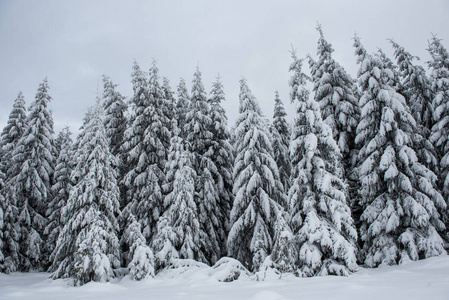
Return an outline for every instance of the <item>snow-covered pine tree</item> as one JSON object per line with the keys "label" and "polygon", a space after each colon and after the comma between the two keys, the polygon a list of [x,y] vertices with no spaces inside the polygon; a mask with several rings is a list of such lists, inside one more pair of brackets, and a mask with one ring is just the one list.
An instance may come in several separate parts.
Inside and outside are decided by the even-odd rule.
{"label": "snow-covered pine tree", "polygon": [[104,112],[98,99],[97,104],[88,112],[87,121],[83,127],[83,134],[79,140],[78,148],[74,154],[76,165],[72,174],[72,180],[76,182],[72,188],[67,202],[61,211],[61,220],[64,225],[59,236],[55,249],[51,256],[52,265],[51,269],[56,270],[52,275],[53,279],[72,277],[76,285],[82,285],[90,281],[96,281],[105,282],[114,276],[112,269],[120,266],[119,242],[117,237],[119,228],[117,217],[119,210],[119,200],[120,194],[116,179],[116,173],[113,167],[117,158],[110,152],[104,124]]}
{"label": "snow-covered pine tree", "polygon": [[141,280],[148,277],[154,277],[154,257],[153,253],[151,249],[147,244],[145,237],[141,234],[141,227],[140,225],[132,214],[129,213],[127,223],[128,224],[122,236],[122,243],[129,245],[129,251],[127,254],[128,269],[132,279],[137,280]]}
{"label": "snow-covered pine tree", "polygon": [[285,194],[287,194],[290,187],[291,166],[289,153],[290,139],[290,135],[291,135],[289,126],[286,120],[286,112],[282,101],[277,90],[275,93],[275,101],[273,119],[273,123],[271,128],[271,132],[273,139],[272,144],[274,157],[278,167],[281,181],[283,185]]}
{"label": "snow-covered pine tree", "polygon": [[[148,84],[146,76],[135,60],[133,66],[133,71],[131,75],[134,94],[130,101],[131,113],[127,128],[124,133],[124,140],[122,148],[125,166],[125,175],[122,183],[126,188],[126,193],[124,196],[122,207],[124,207],[136,198],[139,194],[142,188],[143,182],[135,182],[138,175],[143,172],[145,167],[144,163],[146,159],[145,148],[143,147],[144,131],[148,124],[148,119],[144,112],[148,106]],[[136,219],[140,222],[145,231],[145,226],[139,218]],[[126,215],[123,221],[128,220]]]}
{"label": "snow-covered pine tree", "polygon": [[[179,214],[173,211],[180,208],[178,207],[174,207],[173,200],[176,199],[171,196],[166,196],[164,200],[164,212],[158,221],[157,226],[157,232],[152,242],[152,247],[155,253],[156,263],[156,269],[161,269],[171,264],[174,258],[178,258],[179,256],[176,246],[179,244],[180,237],[178,237],[177,232],[173,229],[172,214]],[[181,131],[178,127],[175,118],[172,125],[173,130],[168,157],[164,172],[166,177],[164,186],[164,194],[169,195],[173,192],[176,178],[176,173],[179,172],[182,167],[181,155],[184,153],[184,142],[180,135]]]}
{"label": "snow-covered pine tree", "polygon": [[[417,183],[416,188],[429,197],[435,204],[436,209],[440,211],[441,217],[434,213],[432,218],[432,222],[435,227],[442,235],[446,234],[446,227],[439,221],[445,217],[447,204],[445,206],[439,193],[432,194],[433,189],[437,189],[437,185],[439,169],[438,155],[433,145],[429,140],[434,120],[433,116],[434,110],[432,102],[433,95],[431,82],[427,76],[423,67],[413,63],[413,60],[418,58],[413,56],[402,47],[390,39],[395,51],[395,55],[399,68],[401,83],[400,81],[401,92],[405,97],[410,110],[416,121],[416,128],[412,136],[413,146],[420,164],[424,165],[428,169],[422,169],[416,177],[421,181],[424,176],[426,184]],[[427,184],[431,184],[432,188],[427,188]]]}
{"label": "snow-covered pine tree", "polygon": [[235,197],[230,216],[230,230],[227,242],[228,255],[237,259],[247,268],[254,271],[258,271],[266,256],[271,253],[274,240],[276,218],[280,216],[281,205],[278,203],[284,203],[283,188],[279,178],[279,172],[273,154],[271,137],[267,120],[263,115],[255,98],[247,86],[246,79],[241,79],[240,84],[240,101],[239,114],[233,132],[236,149],[236,154],[233,171],[234,181],[233,190]]}
{"label": "snow-covered pine tree", "polygon": [[126,117],[127,106],[124,101],[126,99],[115,89],[118,85],[113,83],[109,76],[103,75],[103,88],[104,88],[102,96],[103,106],[105,113],[105,122],[106,134],[109,141],[110,148],[113,155],[117,156],[120,161],[121,159],[120,155],[125,133],[127,121]]}
{"label": "snow-covered pine tree", "polygon": [[297,264],[299,256],[299,251],[298,244],[292,231],[288,223],[289,217],[286,212],[282,212],[282,216],[277,219],[275,226],[275,232],[273,250],[271,256],[272,261],[273,261],[277,269],[281,272],[294,272],[297,268]]}
{"label": "snow-covered pine tree", "polygon": [[198,213],[199,209],[195,200],[195,180],[197,177],[193,167],[193,155],[184,147],[182,139],[178,136],[180,131],[176,127],[176,123],[174,123],[175,130],[168,162],[166,168],[167,180],[171,189],[164,200],[165,211],[158,223],[158,232],[153,242],[153,246],[157,260],[157,264],[159,268],[164,267],[172,263],[174,258],[193,259],[202,262],[208,262],[202,241],[208,239],[207,234],[203,231],[201,227]]}
{"label": "snow-covered pine tree", "polygon": [[[4,243],[4,239],[3,228],[5,223],[4,220],[5,213],[7,209],[7,205],[5,197],[3,196],[4,190],[4,177],[5,177],[1,169],[0,170],[0,271],[3,271],[3,265],[5,260],[5,256],[3,253]],[[0,159],[2,158],[1,156]]]}
{"label": "snow-covered pine tree", "polygon": [[226,238],[226,232],[225,227],[226,221],[226,217],[220,207],[220,195],[214,180],[213,176],[218,173],[218,169],[212,157],[212,139],[215,137],[211,131],[212,126],[211,111],[199,69],[197,67],[192,83],[191,97],[184,130],[187,135],[185,139],[187,150],[192,154],[192,166],[195,172],[195,195],[194,199],[198,210],[197,215],[201,228],[206,234],[204,238],[200,240],[201,244],[200,248],[204,251],[205,260],[200,260],[203,262],[213,264],[221,257],[221,244]]}
{"label": "snow-covered pine tree", "polygon": [[26,111],[24,98],[22,93],[20,92],[14,102],[14,104],[6,125],[3,129],[0,142],[0,152],[1,156],[0,161],[0,173],[3,181],[0,188],[0,192],[3,197],[1,206],[3,207],[3,219],[2,239],[3,243],[0,247],[3,257],[0,261],[0,272],[10,273],[19,269],[19,235],[20,231],[17,225],[18,211],[16,204],[16,199],[14,191],[13,179],[18,171],[15,167],[12,159],[14,150],[25,129],[26,123]]}
{"label": "snow-covered pine tree", "polygon": [[22,136],[26,126],[26,110],[24,97],[21,91],[15,100],[6,125],[2,131],[0,143],[2,156],[0,162],[0,167],[6,177],[5,178],[5,182],[7,182],[16,174],[12,174],[12,171],[16,168],[13,168],[12,154],[14,150],[17,146],[18,141]]}
{"label": "snow-covered pine tree", "polygon": [[155,253],[155,269],[158,270],[163,268],[172,264],[173,260],[179,258],[178,252],[176,248],[179,242],[177,232],[173,229],[170,216],[168,216],[170,210],[166,210],[163,215],[159,219],[157,225],[157,232],[152,242],[152,247]]}
{"label": "snow-covered pine tree", "polygon": [[10,203],[8,198],[5,197],[6,189],[3,172],[0,169],[0,272],[8,273],[17,271],[19,268],[19,235],[20,229],[17,224],[18,209],[14,203]]}
{"label": "snow-covered pine tree", "polygon": [[18,221],[20,228],[20,264],[19,269],[23,271],[36,270],[44,270],[48,261],[48,254],[44,250],[44,230],[47,224],[46,209],[53,196],[52,189],[55,160],[54,134],[52,114],[48,107],[51,98],[48,92],[49,88],[46,77],[39,87],[34,100],[30,108],[30,112],[26,120],[26,127],[13,152],[14,172],[15,176],[10,183],[16,198],[19,211]]}
{"label": "snow-covered pine tree", "polygon": [[189,110],[190,102],[190,96],[189,96],[187,87],[184,79],[181,78],[177,88],[177,93],[176,112],[175,116],[178,123],[178,128],[181,130],[180,135],[182,138],[186,138],[187,135],[184,130],[184,127],[186,123],[186,116]]}
{"label": "snow-covered pine tree", "polygon": [[163,99],[164,103],[162,107],[163,112],[167,122],[169,122],[164,126],[171,132],[172,132],[171,123],[174,118],[175,118],[176,114],[176,100],[174,96],[174,93],[171,88],[169,79],[167,77],[163,77],[162,82],[163,82],[162,87]]}
{"label": "snow-covered pine tree", "polygon": [[[429,139],[433,144],[438,152],[440,169],[439,176],[440,186],[444,197],[449,206],[449,118],[449,53],[440,40],[434,35],[428,44],[428,50],[431,55],[432,60],[427,63],[432,72],[430,77],[433,96],[434,117],[435,123],[431,130],[430,138]],[[449,213],[446,209],[445,221],[447,226],[449,226]],[[449,238],[448,233],[445,238]]]}
{"label": "snow-covered pine tree", "polygon": [[344,159],[344,168],[349,167],[349,156],[354,147],[353,143],[355,135],[355,131],[360,113],[357,98],[353,95],[354,82],[350,75],[331,57],[334,50],[331,44],[326,41],[323,34],[322,28],[318,25],[317,29],[320,34],[317,50],[318,59],[315,63],[311,63],[312,67],[312,76],[314,84],[315,95],[314,99],[319,103],[323,121],[333,130],[333,136],[339,147]]}
{"label": "snow-covered pine tree", "polygon": [[66,205],[72,185],[71,174],[74,167],[71,133],[68,126],[65,126],[58,136],[60,138],[60,148],[59,155],[56,161],[56,165],[54,175],[54,182],[52,189],[54,196],[48,205],[47,210],[48,220],[48,224],[45,229],[44,233],[46,237],[45,249],[51,254],[54,250],[60,232],[64,224],[61,221],[61,209]]}
{"label": "snow-covered pine tree", "polygon": [[433,114],[434,110],[432,102],[433,93],[432,92],[431,82],[427,76],[423,67],[414,64],[413,59],[420,59],[412,55],[394,41],[390,40],[395,51],[394,53],[399,69],[401,81],[401,92],[405,97],[408,105],[417,125],[417,131],[413,136],[413,140],[415,144],[415,150],[421,163],[425,165],[434,172],[438,174],[438,159],[433,144],[428,141],[434,121]]}
{"label": "snow-covered pine tree", "polygon": [[232,173],[233,163],[234,159],[232,146],[230,142],[230,134],[227,125],[227,119],[225,111],[221,104],[225,99],[225,95],[223,89],[223,85],[219,75],[216,80],[212,85],[212,89],[208,100],[210,107],[210,116],[212,121],[211,131],[213,136],[210,150],[211,154],[210,157],[217,168],[216,173],[213,173],[213,179],[216,184],[216,188],[218,192],[219,200],[219,208],[223,217],[219,226],[223,229],[222,233],[225,233],[220,237],[221,256],[226,255],[226,240],[229,228],[229,214],[231,209],[233,197],[232,190],[233,186]]}
{"label": "snow-covered pine tree", "polygon": [[364,209],[361,219],[361,238],[364,243],[360,258],[367,266],[374,267],[383,264],[391,265],[396,263],[401,259],[414,259],[438,255],[443,253],[442,240],[434,228],[442,225],[436,208],[444,204],[440,194],[432,185],[432,173],[424,165],[420,164],[413,148],[411,137],[416,125],[403,96],[397,93],[390,84],[394,82],[393,71],[377,56],[370,56],[363,47],[359,38],[355,37],[354,45],[360,67],[358,72],[359,84],[363,93],[360,101],[361,109],[361,119],[357,129],[356,143],[361,147],[358,157],[358,166],[361,189],[359,194],[360,204]]}
{"label": "snow-covered pine tree", "polygon": [[[173,118],[173,98],[171,95],[170,97],[171,91],[168,80],[165,80],[165,86],[160,86],[160,81],[159,70],[155,61],[154,60],[149,72],[149,101],[151,110],[150,114],[150,124],[145,133],[146,135],[145,139],[148,140],[149,145],[149,149],[151,153],[151,163],[156,164],[161,171],[163,173],[167,159],[170,145],[171,133],[171,121]],[[164,179],[164,175],[162,174],[161,180],[160,185]],[[162,199],[160,204],[162,205]]]}
{"label": "snow-covered pine tree", "polygon": [[124,184],[127,189],[126,200],[127,204],[122,215],[125,222],[128,218],[128,214],[132,213],[141,225],[142,232],[146,240],[150,242],[156,229],[156,224],[161,212],[163,198],[161,185],[164,175],[162,169],[166,159],[166,140],[170,133],[164,125],[165,121],[161,110],[162,92],[159,82],[158,70],[155,64],[151,67],[149,85],[144,74],[135,62],[132,78],[134,93],[132,100],[132,114],[129,127],[125,132],[124,152],[127,157],[128,172],[124,178]]}
{"label": "snow-covered pine tree", "polygon": [[297,58],[295,52],[292,52],[293,62],[289,69],[293,73],[290,83],[291,88],[290,95],[292,101],[296,106],[296,115],[293,126],[290,153],[293,167],[292,172],[292,185],[289,192],[289,203],[292,216],[292,229],[298,244],[299,255],[297,264],[301,276],[307,277],[317,275],[347,275],[356,270],[356,250],[355,245],[357,236],[350,210],[346,202],[346,195],[345,186],[342,179],[342,158],[340,150],[332,136],[332,129],[321,119],[321,113],[318,103],[313,99],[309,98],[309,92],[305,89],[306,77],[302,72],[302,60]]}
{"label": "snow-covered pine tree", "polygon": [[382,63],[384,71],[384,72],[388,72],[389,77],[386,83],[393,88],[397,92],[402,94],[402,86],[400,80],[400,74],[398,68],[398,66],[394,64],[392,60],[387,56],[381,48],[379,48],[377,52],[374,55],[379,58]]}

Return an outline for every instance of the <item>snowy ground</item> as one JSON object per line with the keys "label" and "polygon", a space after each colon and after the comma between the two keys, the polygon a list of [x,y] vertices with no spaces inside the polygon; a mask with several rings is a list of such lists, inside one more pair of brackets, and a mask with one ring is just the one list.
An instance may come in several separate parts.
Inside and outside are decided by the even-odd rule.
{"label": "snowy ground", "polygon": [[70,287],[65,280],[48,280],[48,273],[16,273],[8,275],[0,274],[0,299],[40,299],[51,300],[92,299],[96,300],[105,299],[111,300],[120,299],[205,299],[217,300],[221,299],[244,300],[305,299],[309,300],[318,299],[360,299],[365,300],[374,299],[378,300],[401,299],[449,300],[449,255],[416,262],[410,262],[399,266],[387,267],[376,269],[361,269],[356,273],[348,277],[338,277],[332,276],[308,278],[296,278],[292,276],[285,276],[281,280],[268,276],[265,281],[256,281],[246,278],[229,283],[219,282],[214,278],[206,268],[193,268],[182,273],[178,271],[165,272],[152,279],[139,282],[132,281],[127,278],[111,283],[89,283],[81,287]]}

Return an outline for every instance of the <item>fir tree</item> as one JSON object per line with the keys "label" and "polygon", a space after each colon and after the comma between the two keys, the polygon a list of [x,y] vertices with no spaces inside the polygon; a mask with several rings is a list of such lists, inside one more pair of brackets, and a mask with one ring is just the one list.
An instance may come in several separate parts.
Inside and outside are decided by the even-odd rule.
{"label": "fir tree", "polygon": [[129,172],[125,175],[124,182],[127,189],[127,205],[124,210],[124,219],[128,219],[128,213],[132,213],[141,225],[144,237],[149,243],[156,229],[157,220],[161,214],[163,197],[162,188],[164,174],[163,169],[166,159],[170,133],[164,125],[167,123],[162,112],[161,107],[163,101],[161,88],[159,82],[158,70],[155,64],[151,67],[149,84],[147,84],[143,73],[135,63],[133,75],[134,95],[132,100],[134,112],[130,126],[125,133],[125,151],[128,157]]}
{"label": "fir tree", "polygon": [[49,204],[47,210],[48,220],[48,224],[44,231],[46,238],[46,249],[49,254],[53,252],[60,232],[63,226],[61,219],[61,209],[66,205],[72,185],[71,177],[71,173],[74,167],[71,133],[67,125],[58,136],[61,138],[59,155],[56,161],[56,165],[54,175],[54,182],[52,189],[54,197]]}
{"label": "fir tree", "polygon": [[222,228],[221,232],[222,236],[219,237],[220,241],[221,255],[226,255],[226,241],[229,225],[229,211],[230,213],[233,198],[232,189],[233,184],[232,179],[232,166],[234,159],[232,146],[230,143],[230,134],[227,125],[227,119],[225,111],[221,105],[222,102],[225,101],[225,95],[223,89],[223,84],[218,76],[217,80],[213,83],[210,97],[208,101],[210,105],[210,114],[212,122],[211,130],[212,136],[211,147],[209,151],[211,159],[216,167],[216,171],[213,175],[213,179],[216,184],[216,188],[218,192],[219,202],[218,206],[221,211],[222,218],[218,226]]}
{"label": "fir tree", "polygon": [[86,118],[87,122],[84,127],[75,156],[76,166],[72,174],[72,180],[76,182],[71,190],[67,203],[61,210],[61,220],[64,225],[59,236],[56,247],[51,257],[53,264],[51,268],[56,271],[52,274],[53,279],[70,277],[74,279],[75,285],[82,285],[90,281],[107,281],[114,276],[112,269],[119,267],[120,263],[119,257],[118,226],[117,216],[119,212],[119,191],[116,179],[116,174],[113,167],[116,159],[110,152],[104,124],[104,111],[98,102],[90,111]]}
{"label": "fir tree", "polygon": [[175,187],[176,175],[183,166],[184,161],[181,160],[181,156],[185,151],[183,139],[179,136],[181,131],[178,129],[176,120],[173,120],[172,129],[173,127],[173,135],[171,140],[168,158],[164,172],[166,175],[164,187],[164,192],[167,195],[164,200],[164,213],[158,221],[157,228],[157,233],[152,242],[152,246],[155,252],[156,262],[156,268],[159,269],[170,265],[174,259],[179,257],[178,251],[176,248],[179,244],[180,237],[172,226],[173,224],[172,216],[181,214],[175,211],[180,207],[175,207],[173,200],[177,198],[170,196],[173,192]]}
{"label": "fir tree", "polygon": [[202,262],[214,264],[221,256],[221,243],[225,240],[226,236],[224,225],[226,221],[226,217],[220,207],[220,195],[214,180],[214,174],[218,174],[218,169],[212,157],[213,154],[212,141],[215,137],[211,131],[212,127],[211,110],[207,100],[207,96],[201,78],[201,73],[197,67],[192,83],[191,97],[184,130],[187,135],[186,140],[187,150],[192,154],[192,162],[195,173],[195,195],[194,199],[198,210],[197,212],[201,228],[206,234],[205,238],[201,239],[202,247],[206,260],[201,260]]}
{"label": "fir tree", "polygon": [[122,243],[130,245],[129,249],[129,253],[127,253],[128,268],[131,276],[134,280],[141,280],[148,277],[154,277],[154,256],[152,251],[148,245],[145,238],[142,234],[140,225],[132,214],[129,214],[127,222],[128,225],[124,232],[122,239]]}
{"label": "fir tree", "polygon": [[[317,28],[320,34],[317,51],[318,59],[315,63],[310,63],[314,66],[312,68],[315,96],[315,100],[319,103],[323,121],[333,130],[333,136],[336,141],[345,160],[350,160],[349,154],[354,147],[353,142],[360,112],[359,111],[357,100],[353,93],[353,80],[346,72],[332,57],[334,50],[331,44],[325,40],[322,29],[319,25]],[[345,167],[349,167],[349,162],[346,162]]]}
{"label": "fir tree", "polygon": [[292,56],[294,60],[289,70],[294,73],[290,81],[291,91],[291,99],[296,105],[296,115],[292,131],[292,138],[290,152],[293,166],[292,173],[292,185],[289,192],[289,203],[292,216],[292,230],[297,240],[299,255],[297,265],[302,276],[325,275],[329,274],[340,275],[346,275],[356,270],[355,243],[357,236],[350,210],[346,202],[345,192],[345,186],[342,180],[342,167],[340,150],[332,136],[332,131],[328,125],[323,122],[319,105],[315,100],[309,98],[308,92],[305,88],[306,76],[301,72],[302,64],[293,51]]}
{"label": "fir tree", "polygon": [[275,159],[278,167],[281,181],[284,187],[285,194],[289,191],[290,184],[290,176],[291,166],[289,154],[290,136],[290,129],[288,124],[286,120],[286,112],[283,103],[279,97],[279,94],[276,90],[275,95],[275,102],[272,128],[271,128],[273,139],[272,145]]}
{"label": "fir tree", "polygon": [[171,188],[164,201],[165,211],[158,224],[158,232],[153,242],[159,267],[164,267],[171,264],[175,258],[194,259],[201,262],[207,262],[206,254],[202,245],[202,241],[208,239],[205,233],[200,226],[197,203],[195,201],[195,184],[196,174],[193,168],[193,157],[191,153],[184,148],[182,139],[178,135],[180,131],[176,129],[176,123],[174,123],[175,134],[172,140],[172,144],[168,162],[166,167],[167,173],[167,182],[169,182]]}
{"label": "fir tree", "polygon": [[298,260],[299,254],[298,244],[292,231],[287,221],[289,217],[287,213],[283,212],[282,216],[276,220],[275,231],[273,250],[271,256],[272,260],[277,268],[280,272],[292,272],[296,271],[297,267]]}
{"label": "fir tree", "polygon": [[400,80],[400,74],[398,68],[398,66],[394,64],[392,60],[384,53],[382,49],[379,48],[375,55],[381,61],[384,72],[388,73],[388,79],[386,80],[386,84],[390,86],[396,91],[401,94],[403,93],[402,90],[402,86]]}
{"label": "fir tree", "polygon": [[179,238],[177,233],[172,226],[171,217],[167,215],[170,214],[167,211],[159,218],[157,225],[157,233],[152,242],[152,247],[155,252],[155,265],[156,269],[161,269],[172,264],[174,259],[179,258],[179,254],[176,247],[179,243]]}
{"label": "fir tree", "polygon": [[[148,85],[146,77],[144,73],[140,68],[136,60],[133,65],[133,71],[131,75],[134,94],[130,101],[131,107],[131,113],[127,128],[124,133],[124,142],[122,148],[126,169],[122,184],[126,187],[126,193],[123,206],[124,207],[132,201],[140,192],[143,183],[139,182],[135,182],[137,176],[143,171],[145,166],[143,164],[146,157],[144,153],[145,149],[143,145],[144,131],[148,124],[147,116],[144,114],[148,106]],[[141,223],[144,231],[146,227]]]}
{"label": "fir tree", "polygon": [[184,127],[186,123],[186,116],[189,110],[190,102],[190,96],[189,96],[187,87],[184,79],[181,78],[179,84],[177,88],[177,94],[178,98],[176,104],[176,114],[175,114],[177,122],[178,122],[178,126],[181,130],[180,135],[182,138],[186,138],[187,135],[184,130]]}
{"label": "fir tree", "polygon": [[102,97],[103,99],[103,106],[105,113],[105,123],[106,133],[112,154],[116,156],[120,159],[121,148],[124,138],[124,133],[126,129],[127,120],[125,115],[128,107],[124,101],[126,99],[117,91],[115,89],[118,85],[114,84],[108,76],[103,75],[103,82],[104,88]]}
{"label": "fir tree", "polygon": [[46,265],[48,257],[44,251],[44,230],[47,224],[46,209],[53,196],[51,188],[54,169],[56,151],[54,145],[53,132],[53,121],[51,111],[47,108],[51,99],[48,92],[47,78],[40,85],[26,121],[26,127],[13,152],[13,158],[14,165],[13,172],[15,176],[10,183],[13,188],[19,213],[18,221],[20,228],[20,270],[26,271],[31,270],[43,270]]}
{"label": "fir tree", "polygon": [[6,200],[3,195],[4,189],[4,175],[2,171],[0,169],[0,270],[3,270],[3,266],[5,258],[5,256],[3,253],[4,249],[4,239],[3,228],[5,223],[4,220],[5,212],[7,209],[7,205]]}
{"label": "fir tree", "polygon": [[413,56],[398,44],[391,40],[390,41],[395,50],[394,54],[396,58],[399,69],[402,87],[401,92],[405,97],[411,113],[416,122],[417,128],[417,132],[413,135],[413,139],[415,146],[415,150],[421,163],[425,165],[434,172],[438,172],[438,162],[437,155],[433,146],[429,141],[430,132],[434,122],[433,117],[434,109],[432,103],[432,94],[431,83],[423,67],[413,63],[414,58],[419,59],[418,57]]}
{"label": "fir tree", "polygon": [[24,98],[22,93],[20,92],[14,103],[12,110],[10,114],[6,125],[3,129],[0,142],[0,152],[1,156],[0,161],[0,194],[3,199],[0,203],[0,207],[3,211],[2,220],[2,229],[0,229],[2,241],[2,245],[0,245],[0,252],[2,252],[0,263],[0,272],[10,273],[19,270],[19,237],[20,229],[17,224],[18,212],[14,190],[13,179],[17,170],[14,166],[12,158],[15,149],[19,140],[23,134],[26,124],[26,111]]}
{"label": "fir tree", "polygon": [[360,87],[363,93],[360,101],[361,109],[361,119],[357,129],[356,143],[361,147],[358,158],[361,187],[360,194],[360,203],[364,210],[361,219],[361,238],[364,243],[361,253],[361,258],[367,266],[372,267],[382,264],[395,264],[401,259],[425,257],[434,256],[443,253],[442,240],[434,228],[442,226],[436,207],[444,206],[441,196],[432,184],[432,174],[424,165],[420,164],[413,148],[411,136],[417,126],[403,96],[397,93],[391,84],[394,83],[394,73],[378,56],[369,56],[357,36],[354,43],[360,66],[358,74]]}
{"label": "fir tree", "polygon": [[22,92],[19,92],[9,116],[6,126],[3,128],[0,141],[2,157],[0,167],[5,176],[5,181],[8,182],[16,174],[12,174],[13,167],[12,154],[14,150],[17,146],[18,141],[22,136],[26,126],[26,114],[25,101]]}
{"label": "fir tree", "polygon": [[162,90],[163,98],[164,103],[162,107],[163,113],[165,117],[166,121],[165,127],[166,127],[171,133],[173,129],[171,127],[172,121],[175,117],[176,113],[176,101],[174,95],[174,93],[171,88],[169,79],[167,77],[163,77],[162,82],[163,82],[162,86]]}
{"label": "fir tree", "polygon": [[[438,153],[439,159],[440,175],[439,177],[441,190],[446,201],[449,205],[449,129],[449,70],[449,53],[438,38],[434,36],[429,42],[428,50],[431,55],[432,60],[427,63],[432,72],[430,76],[433,101],[435,123],[431,130],[430,139]],[[449,213],[446,211],[445,221],[447,226],[449,226]]]}
{"label": "fir tree", "polygon": [[257,271],[263,262],[265,256],[270,254],[272,250],[276,219],[279,215],[281,207],[279,203],[283,203],[283,186],[279,179],[279,172],[273,154],[271,137],[268,131],[268,123],[262,114],[257,102],[247,85],[246,80],[242,79],[240,83],[240,102],[239,113],[233,133],[236,147],[236,156],[233,169],[234,183],[233,190],[235,197],[230,216],[231,225],[227,243],[229,256],[236,258],[251,270]]}

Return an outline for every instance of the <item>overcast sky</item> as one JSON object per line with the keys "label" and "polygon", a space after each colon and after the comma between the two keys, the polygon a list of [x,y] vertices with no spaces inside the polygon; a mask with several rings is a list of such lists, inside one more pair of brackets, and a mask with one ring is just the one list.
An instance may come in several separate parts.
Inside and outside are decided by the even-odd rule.
{"label": "overcast sky", "polygon": [[[77,132],[87,107],[95,102],[97,87],[102,88],[101,75],[106,74],[119,85],[118,90],[128,98],[132,95],[130,76],[133,60],[137,61],[143,70],[148,71],[153,58],[157,60],[161,75],[168,77],[174,91],[181,77],[190,85],[195,68],[199,65],[207,92],[218,73],[222,78],[227,98],[224,104],[231,127],[234,123],[238,108],[239,80],[244,76],[266,115],[272,117],[275,90],[279,91],[281,98],[289,109],[288,86],[291,44],[302,58],[308,53],[315,56],[318,34],[315,29],[317,22],[321,23],[326,39],[334,46],[334,57],[355,78],[357,70],[352,42],[355,31],[362,38],[362,42],[369,53],[381,48],[389,55],[393,54],[387,38],[392,38],[413,54],[421,57],[422,64],[429,60],[427,41],[433,33],[443,40],[443,44],[449,48],[449,1],[391,1],[223,1],[110,1],[12,1],[0,0],[0,128],[3,128],[18,92],[23,91],[28,106],[33,100],[39,84],[47,76],[53,101],[50,106],[53,111],[56,133],[68,123],[73,132]],[[294,111],[287,109],[291,119]]]}

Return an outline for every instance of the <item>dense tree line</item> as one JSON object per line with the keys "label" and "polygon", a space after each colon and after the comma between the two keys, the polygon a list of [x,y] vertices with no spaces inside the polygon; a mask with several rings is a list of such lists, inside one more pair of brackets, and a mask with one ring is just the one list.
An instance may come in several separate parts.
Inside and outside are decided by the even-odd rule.
{"label": "dense tree line", "polygon": [[[107,281],[119,274],[118,269],[125,268],[133,279],[141,280],[175,264],[176,259],[191,259],[212,265],[225,255],[238,259],[249,271],[258,272],[268,263],[282,272],[293,272],[298,276],[347,275],[357,270],[357,264],[374,267],[446,254],[449,189],[449,53],[435,35],[428,42],[430,73],[415,63],[416,57],[392,40],[395,63],[382,52],[368,53],[358,36],[354,37],[355,59],[359,66],[357,78],[352,78],[332,56],[334,50],[318,26],[317,58],[307,55],[310,74],[303,73],[303,60],[292,51],[290,98],[296,109],[293,122],[288,124],[283,102],[275,91],[273,121],[264,115],[245,78],[240,81],[239,112],[236,123],[229,129],[222,103],[227,99],[219,76],[207,94],[199,68],[194,73],[190,93],[184,78],[179,81],[176,97],[167,78],[161,78],[155,61],[147,73],[135,61],[132,69],[133,94],[127,103],[109,77],[103,76],[104,87],[94,106],[88,109],[79,135],[73,142],[69,128],[65,128],[55,137],[47,78],[40,84],[33,103],[27,111],[22,93],[18,95],[1,136],[0,147],[0,271],[7,273],[18,271],[50,271],[52,278],[72,278],[77,286],[92,281]],[[313,94],[306,87],[310,81],[313,86]]]}

